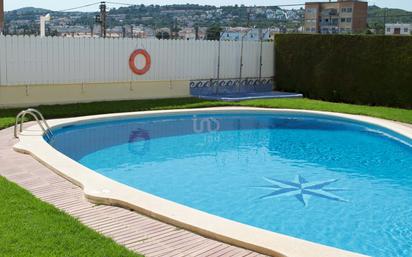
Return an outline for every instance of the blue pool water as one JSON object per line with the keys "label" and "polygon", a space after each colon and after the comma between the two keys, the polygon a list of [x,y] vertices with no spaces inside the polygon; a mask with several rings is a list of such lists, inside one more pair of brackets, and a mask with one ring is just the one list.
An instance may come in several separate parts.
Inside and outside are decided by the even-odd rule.
{"label": "blue pool water", "polygon": [[84,165],[108,177],[143,191],[219,216],[268,230],[327,245],[378,257],[412,256],[412,140],[380,127],[338,118],[285,112],[277,114],[246,113],[242,114],[212,114],[173,116],[133,119],[75,125],[58,129],[50,143],[58,150]]}

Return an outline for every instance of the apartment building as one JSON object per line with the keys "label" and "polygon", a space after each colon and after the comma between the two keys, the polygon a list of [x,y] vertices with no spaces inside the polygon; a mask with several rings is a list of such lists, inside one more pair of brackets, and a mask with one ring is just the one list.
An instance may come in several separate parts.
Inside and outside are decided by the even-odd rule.
{"label": "apartment building", "polygon": [[4,24],[4,1],[2,0],[0,0],[0,36],[3,32]]}
{"label": "apartment building", "polygon": [[336,2],[307,2],[305,5],[305,15],[304,32],[309,33],[333,34],[342,33],[359,33],[363,31],[367,28],[367,17],[368,3],[366,2],[354,0],[339,0]]}

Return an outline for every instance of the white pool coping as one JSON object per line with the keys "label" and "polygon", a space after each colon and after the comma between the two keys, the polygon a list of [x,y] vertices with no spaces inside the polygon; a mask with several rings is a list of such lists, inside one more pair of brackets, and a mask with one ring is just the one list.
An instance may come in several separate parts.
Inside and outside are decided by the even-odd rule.
{"label": "white pool coping", "polygon": [[[14,147],[16,151],[29,154],[56,173],[82,188],[87,199],[94,203],[120,206],[131,209],[151,217],[194,232],[210,238],[252,250],[260,253],[272,256],[301,257],[352,257],[364,255],[335,248],[272,232],[223,218],[170,201],[122,184],[106,177],[80,164],[54,149],[42,138],[43,132],[37,124],[24,130],[19,141]],[[284,112],[314,114],[345,118],[368,123],[386,128],[412,139],[412,128],[397,122],[365,116],[316,111],[243,107],[218,107],[216,108],[188,109],[138,112],[98,115],[72,118],[48,120],[50,127],[55,128],[70,124],[100,121],[124,118],[171,115],[179,114],[220,113],[238,113],[256,111],[266,113],[275,113]]]}

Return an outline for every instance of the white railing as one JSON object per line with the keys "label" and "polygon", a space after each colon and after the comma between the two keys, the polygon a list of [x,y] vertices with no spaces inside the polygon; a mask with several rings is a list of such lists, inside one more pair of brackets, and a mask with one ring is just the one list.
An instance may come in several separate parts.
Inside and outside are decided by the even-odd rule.
{"label": "white railing", "polygon": [[[183,80],[216,78],[218,71],[219,41],[196,41],[117,38],[119,39],[78,38],[10,36],[0,36],[0,85],[64,84],[81,83],[103,83],[148,80]],[[245,41],[241,51],[241,42],[231,42],[225,41],[221,43],[220,58],[220,79],[239,77],[241,59],[243,60],[242,77],[274,77],[274,47],[273,42],[265,42],[261,45],[259,41],[253,42]],[[128,62],[130,55],[135,49],[144,49],[149,52],[152,62],[151,69],[144,75],[135,75],[130,71]],[[260,72],[260,62],[263,66]]]}

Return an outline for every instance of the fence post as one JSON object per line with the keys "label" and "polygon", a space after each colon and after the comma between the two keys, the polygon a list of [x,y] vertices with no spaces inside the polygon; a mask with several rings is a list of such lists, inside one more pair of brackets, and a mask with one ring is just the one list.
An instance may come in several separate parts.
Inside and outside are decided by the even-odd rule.
{"label": "fence post", "polygon": [[243,63],[243,48],[244,34],[241,38],[241,45],[240,60],[240,69],[239,78],[241,81],[242,77]]}
{"label": "fence post", "polygon": [[221,40],[227,30],[226,28],[225,31],[221,32],[220,36],[219,34],[218,51],[218,55],[217,72],[217,81],[216,92],[216,96],[218,94],[220,78],[220,74],[221,60]]}
{"label": "fence post", "polygon": [[262,33],[260,39],[260,49],[259,66],[259,73],[258,78],[260,83],[261,79],[262,67],[263,64],[262,62],[263,56],[262,56],[263,54],[263,43],[264,33]]}
{"label": "fence post", "polygon": [[240,92],[241,84],[242,75],[243,69],[243,46],[244,38],[247,34],[247,31],[244,36],[243,34],[241,37],[241,45],[240,62],[240,70],[239,77],[238,92]]}
{"label": "fence post", "polygon": [[217,96],[219,90],[220,74],[220,66],[221,50],[221,35],[219,35],[218,50],[218,55],[217,72],[217,83],[215,92]]}
{"label": "fence post", "polygon": [[276,34],[274,34],[273,39],[274,41],[273,48],[274,46],[273,51],[273,56],[274,54],[273,59],[274,60],[273,67],[273,82],[272,89],[275,90],[276,88]]}

